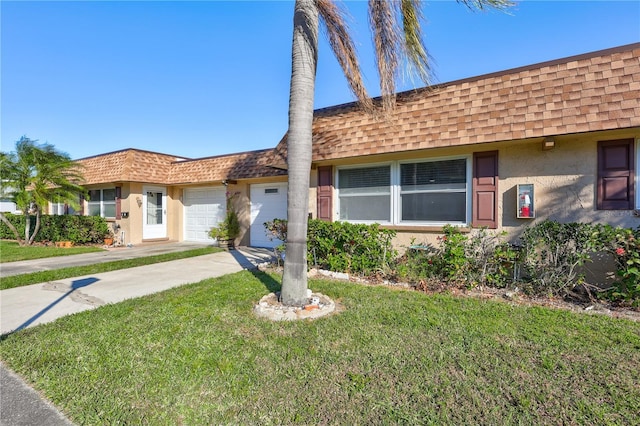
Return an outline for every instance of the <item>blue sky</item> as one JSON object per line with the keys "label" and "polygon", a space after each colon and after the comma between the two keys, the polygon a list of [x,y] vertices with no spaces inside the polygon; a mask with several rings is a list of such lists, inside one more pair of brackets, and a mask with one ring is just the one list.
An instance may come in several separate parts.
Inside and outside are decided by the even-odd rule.
{"label": "blue sky", "polygon": [[[100,2],[86,1],[56,2],[0,1],[1,25],[1,150],[10,152],[21,135],[51,143],[74,159],[127,148],[136,148],[193,158],[274,147],[287,129],[293,1]],[[425,1],[425,40],[430,53],[435,59],[436,82],[445,82],[640,41],[640,1],[521,1],[507,13],[493,11],[475,13],[452,1]],[[340,70],[324,40],[320,48],[315,105],[319,108],[353,101]],[[366,1],[346,1],[370,94],[379,95],[366,16]],[[399,89],[408,89],[422,85],[408,79]]]}

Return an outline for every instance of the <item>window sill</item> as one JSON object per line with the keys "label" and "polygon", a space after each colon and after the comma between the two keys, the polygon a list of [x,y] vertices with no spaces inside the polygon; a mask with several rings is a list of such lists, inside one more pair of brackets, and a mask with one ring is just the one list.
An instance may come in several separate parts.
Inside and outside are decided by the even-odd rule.
{"label": "window sill", "polygon": [[[444,226],[433,226],[403,225],[381,225],[380,228],[385,229],[398,231],[403,232],[408,232],[431,233],[440,233],[444,232]],[[466,226],[460,226],[455,228],[459,230],[463,233],[467,233],[471,232],[471,228]]]}

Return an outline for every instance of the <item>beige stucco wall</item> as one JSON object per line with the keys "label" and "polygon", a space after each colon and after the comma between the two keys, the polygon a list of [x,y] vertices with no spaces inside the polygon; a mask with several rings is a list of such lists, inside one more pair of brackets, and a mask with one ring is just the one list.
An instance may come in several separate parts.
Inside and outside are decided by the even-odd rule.
{"label": "beige stucco wall", "polygon": [[129,190],[127,198],[129,217],[128,219],[122,219],[121,221],[123,228],[127,230],[126,243],[139,244],[142,240],[142,226],[143,222],[142,211],[142,183],[131,183],[129,186]]}
{"label": "beige stucco wall", "polygon": [[167,199],[167,239],[174,241],[180,240],[182,235],[181,218],[183,214],[183,206],[181,198],[182,192],[180,188],[172,187],[166,187]]}
{"label": "beige stucco wall", "polygon": [[[631,137],[640,138],[640,132],[629,131],[604,134],[570,135],[555,138],[556,142],[554,150],[543,151],[540,143],[528,143],[504,146],[499,149],[499,193],[499,217],[502,228],[511,234],[518,235],[524,227],[548,219],[564,222],[606,223],[614,226],[635,227],[640,226],[640,219],[633,210],[596,210],[597,180],[597,143],[601,140],[610,140]],[[536,219],[516,219],[517,203],[516,184],[534,183]]]}
{"label": "beige stucco wall", "polygon": [[238,237],[235,242],[237,245],[248,246],[250,243],[250,235],[249,231],[250,225],[250,203],[249,192],[250,188],[248,184],[243,182],[233,185],[229,185],[227,189],[230,194],[236,194],[233,198],[232,204],[238,216],[241,227],[240,235]]}
{"label": "beige stucco wall", "polygon": [[[461,155],[470,155],[474,152],[499,150],[498,214],[499,231],[503,230],[509,232],[509,238],[515,241],[525,227],[547,219],[568,222],[608,223],[614,226],[640,227],[640,219],[633,210],[618,211],[596,210],[597,146],[597,141],[627,138],[640,139],[640,128],[576,135],[555,136],[555,147],[551,150],[542,150],[542,139],[503,142],[463,147],[446,148],[349,159],[330,163],[335,166],[351,164],[361,164],[412,159],[434,158]],[[401,252],[412,243],[437,245],[442,232],[441,227],[422,227],[394,226],[398,236],[394,239],[394,244]],[[517,184],[534,184],[535,219],[517,219]],[[315,180],[309,197],[315,200]]]}
{"label": "beige stucco wall", "polygon": [[318,177],[317,168],[313,168],[310,175],[309,206],[309,213],[313,219],[317,218],[317,193]]}

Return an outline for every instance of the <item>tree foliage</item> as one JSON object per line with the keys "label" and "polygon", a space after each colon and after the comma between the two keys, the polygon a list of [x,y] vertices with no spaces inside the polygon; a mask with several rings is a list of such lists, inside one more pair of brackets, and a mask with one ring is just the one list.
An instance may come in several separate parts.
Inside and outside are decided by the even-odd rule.
{"label": "tree foliage", "polygon": [[12,229],[17,240],[22,244],[32,244],[41,226],[40,220],[41,216],[45,212],[49,202],[62,202],[78,208],[79,194],[87,193],[81,184],[83,177],[80,167],[68,155],[57,150],[50,143],[40,144],[23,135],[16,143],[15,151],[8,153],[0,152],[0,162],[1,190],[3,197],[12,200],[23,215],[35,217],[35,225],[31,228],[31,220],[25,220],[24,241],[20,236],[16,228],[0,212],[0,219]]}

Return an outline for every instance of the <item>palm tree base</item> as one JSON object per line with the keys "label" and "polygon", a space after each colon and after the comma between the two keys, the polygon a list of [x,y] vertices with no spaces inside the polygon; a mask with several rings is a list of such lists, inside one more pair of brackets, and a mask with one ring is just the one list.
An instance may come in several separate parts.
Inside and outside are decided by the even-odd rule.
{"label": "palm tree base", "polygon": [[261,298],[258,304],[254,308],[254,314],[259,317],[268,319],[274,321],[290,321],[319,318],[336,312],[336,305],[334,301],[327,296],[320,293],[312,293],[305,305],[299,306],[288,306],[281,303],[279,297],[279,293],[271,293]]}

